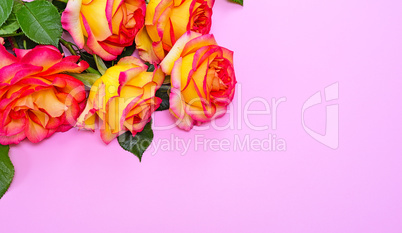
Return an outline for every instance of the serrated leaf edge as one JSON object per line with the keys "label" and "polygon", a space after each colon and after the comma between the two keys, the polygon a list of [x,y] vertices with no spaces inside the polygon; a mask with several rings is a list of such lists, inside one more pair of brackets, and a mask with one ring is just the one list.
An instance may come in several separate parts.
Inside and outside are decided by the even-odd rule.
{"label": "serrated leaf edge", "polygon": [[[25,7],[32,13],[29,9],[29,8],[26,7],[25,4],[30,3],[31,3],[31,2],[26,2],[16,13],[16,15],[17,21],[20,26],[20,28],[24,34],[26,36],[31,40],[35,42],[36,43],[41,44],[45,44],[43,43],[42,43],[30,37],[25,31],[21,25],[21,24],[17,15],[19,11],[21,11],[22,8]],[[57,47],[58,43],[59,43],[59,39],[57,39],[55,44],[50,44]],[[49,6],[53,7],[58,12],[57,8],[53,5],[49,3],[50,4]],[[37,1],[35,2],[40,2],[40,1],[45,2],[47,2],[48,1],[41,0],[39,1]],[[49,34],[47,35],[51,38]],[[62,29],[59,31],[62,32]],[[51,40],[53,41],[52,38]],[[47,43],[46,45],[48,45]],[[32,3],[33,1],[34,2],[33,0]]]}
{"label": "serrated leaf edge", "polygon": [[11,2],[11,10],[8,15],[7,14],[3,22],[0,22],[0,27],[3,26],[3,25],[7,20],[10,16],[13,10],[14,2],[14,0],[11,0],[12,4]]}

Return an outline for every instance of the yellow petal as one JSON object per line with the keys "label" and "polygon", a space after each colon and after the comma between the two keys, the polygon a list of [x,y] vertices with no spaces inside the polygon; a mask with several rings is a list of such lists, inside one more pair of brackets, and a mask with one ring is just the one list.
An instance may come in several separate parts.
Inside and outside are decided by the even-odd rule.
{"label": "yellow petal", "polygon": [[147,83],[152,82],[153,77],[153,73],[151,72],[143,72],[141,73],[135,77],[129,80],[126,84],[126,86],[142,87],[146,85]]}
{"label": "yellow petal", "polygon": [[187,42],[193,39],[201,36],[201,34],[195,32],[189,31],[188,31],[179,39],[161,63],[162,70],[166,73],[164,74],[170,75],[174,65],[175,61],[180,57],[183,50]]}
{"label": "yellow petal", "polygon": [[84,2],[81,0],[70,0],[67,4],[66,8],[62,15],[61,20],[64,29],[68,31],[71,35],[76,43],[80,48],[83,48],[84,46],[85,41],[83,33],[84,29],[82,22],[80,10],[82,5]]}
{"label": "yellow petal", "polygon": [[182,61],[181,70],[181,86],[182,90],[186,87],[188,82],[191,77],[189,77],[189,74],[192,69],[193,62],[195,53],[191,54],[190,54],[184,57],[183,57]]}
{"label": "yellow petal", "polygon": [[100,85],[104,84],[100,78],[92,85],[88,98],[87,103],[85,108],[79,117],[78,117],[76,126],[80,128],[88,129],[91,130],[95,130],[96,114],[94,114],[91,110],[100,108],[100,104],[101,102],[103,107],[103,95],[102,98],[99,94]]}
{"label": "yellow petal", "polygon": [[[120,27],[120,25],[124,18],[124,13],[122,9],[120,9],[115,13],[113,14],[112,19],[112,26],[113,34],[118,35],[119,35]],[[112,7],[115,7],[116,3],[121,2],[119,1],[114,1],[114,6]]]}
{"label": "yellow petal", "polygon": [[163,83],[165,78],[165,75],[160,67],[158,67],[155,71],[153,75],[155,76],[153,76],[153,80],[157,85],[158,90],[159,88]]}
{"label": "yellow petal", "polygon": [[160,16],[167,8],[172,6],[173,3],[172,0],[150,0],[146,8],[145,26],[146,25],[155,25]]}
{"label": "yellow petal", "polygon": [[46,128],[46,126],[49,121],[50,120],[49,115],[48,115],[45,113],[41,111],[37,110],[31,110],[32,113],[36,115],[36,116],[39,120],[41,124],[42,127],[45,128]]}
{"label": "yellow petal", "polygon": [[190,15],[190,9],[191,3],[194,1],[186,1],[178,7],[174,7],[172,11],[170,19],[171,19],[173,27],[174,35],[177,41],[187,30],[187,26],[189,21]]}
{"label": "yellow petal", "polygon": [[45,110],[50,116],[55,117],[60,117],[67,109],[67,107],[61,102],[59,100],[52,89],[49,89],[34,93],[33,96],[34,102],[37,107]]}
{"label": "yellow petal", "polygon": [[133,97],[137,97],[142,95],[143,93],[143,89],[138,87],[125,85],[121,90],[120,95],[121,98],[125,99],[129,99]]}
{"label": "yellow petal", "polygon": [[120,8],[123,4],[127,4],[122,0],[114,0],[113,3],[112,16],[116,14],[116,13],[119,8],[120,5]]}
{"label": "yellow petal", "polygon": [[120,120],[123,111],[128,104],[130,100],[123,100],[125,99],[119,97],[115,97],[108,102],[106,117],[105,121],[107,122],[107,126],[109,126],[110,130],[114,135],[122,130],[122,128],[120,124]]}
{"label": "yellow petal", "polygon": [[105,8],[106,10],[106,4],[107,0],[94,0],[88,5],[82,5],[81,10],[81,12],[85,17],[93,33],[97,40],[98,41],[102,41],[106,39],[110,36],[112,35],[112,34],[109,29],[108,21],[106,17]]}
{"label": "yellow petal", "polygon": [[208,59],[206,59],[197,69],[195,72],[194,71],[191,78],[194,80],[195,84],[200,92],[202,98],[206,99],[209,97],[209,93],[205,93],[204,90],[204,82],[206,82],[206,79],[208,71]]}
{"label": "yellow petal", "polygon": [[194,106],[200,109],[202,109],[202,98],[198,95],[197,90],[198,89],[193,81],[192,80],[182,92],[181,92],[183,96],[184,101],[188,104],[192,106]]}
{"label": "yellow petal", "polygon": [[106,72],[101,78],[106,87],[105,86],[106,96],[105,101],[107,102],[111,97],[116,96],[118,91],[119,85],[119,77],[121,72],[126,71],[132,68],[136,67],[131,64],[118,64],[106,70]]}
{"label": "yellow petal", "polygon": [[138,33],[135,39],[136,46],[139,51],[139,54],[141,58],[145,61],[152,63],[158,63],[161,61],[155,53],[152,45],[152,41],[148,34],[146,29],[142,28]]}
{"label": "yellow petal", "polygon": [[161,36],[160,38],[158,31],[156,23],[155,25],[146,25],[145,27],[149,36],[149,38],[150,38],[152,42],[157,42],[161,40]]}

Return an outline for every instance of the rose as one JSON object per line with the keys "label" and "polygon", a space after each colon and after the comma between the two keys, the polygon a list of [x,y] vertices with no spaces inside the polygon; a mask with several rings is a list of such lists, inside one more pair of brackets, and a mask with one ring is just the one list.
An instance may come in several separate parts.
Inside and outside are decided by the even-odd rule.
{"label": "rose", "polygon": [[163,60],[166,54],[183,34],[190,30],[203,34],[208,34],[210,30],[211,26],[212,7],[213,7],[215,0],[150,0],[146,10],[145,27],[137,34],[136,41],[137,48],[142,59],[152,63],[158,63]]}
{"label": "rose", "polygon": [[76,43],[81,49],[85,48],[89,53],[98,55],[105,60],[112,60],[117,58],[122,52],[125,47],[132,45],[134,39],[139,29],[143,27],[146,4],[144,0],[69,0],[66,8],[62,15],[61,20],[64,29],[70,33]]}
{"label": "rose", "polygon": [[193,126],[206,122],[224,115],[228,106],[231,102],[234,96],[236,80],[233,65],[233,52],[217,45],[213,35],[203,35],[189,31],[178,40],[161,64],[162,70],[167,74],[171,76],[170,111],[178,120],[176,125],[185,130],[190,130]]}
{"label": "rose", "polygon": [[142,131],[145,125],[149,122],[151,114],[160,106],[161,99],[155,97],[155,92],[162,84],[164,79],[164,75],[161,69],[157,68],[154,72],[147,72],[147,66],[137,58],[129,56],[121,59],[118,64],[106,70],[105,74],[94,83],[89,94],[87,105],[85,109],[78,120],[77,126],[84,129],[95,130],[95,124],[97,116],[102,120],[101,131],[101,138],[107,144],[111,142],[116,137],[128,130],[134,135],[138,132]]}
{"label": "rose", "polygon": [[78,56],[71,56],[64,58],[60,52],[53,46],[38,46],[31,50],[27,50],[15,49],[16,57],[8,52],[2,44],[0,46],[0,143],[4,145],[11,144],[17,144],[26,137],[31,141],[36,143],[52,135],[53,133],[70,129],[83,108],[85,104],[86,95],[84,86],[81,82],[66,74],[61,73],[66,72],[80,73],[89,67],[85,60],[76,64],[79,58]]}

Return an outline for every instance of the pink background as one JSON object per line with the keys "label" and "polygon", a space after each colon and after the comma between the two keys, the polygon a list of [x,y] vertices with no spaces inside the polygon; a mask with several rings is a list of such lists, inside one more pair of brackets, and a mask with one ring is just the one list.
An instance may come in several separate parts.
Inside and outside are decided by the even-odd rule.
{"label": "pink background", "polygon": [[[53,136],[39,145],[34,145],[26,141],[12,148],[10,155],[16,169],[16,176],[10,189],[0,201],[0,232],[343,232],[402,232],[402,180],[401,105],[402,69],[402,2],[397,0],[245,0],[244,8],[223,0],[217,0],[214,11],[212,32],[220,44],[234,51],[237,76],[242,93],[238,92],[234,104],[236,128],[223,131],[215,130],[184,132],[177,129],[155,131],[155,141],[173,136],[187,140],[199,135],[209,139],[228,139],[233,141],[234,135],[263,139],[270,134],[286,140],[286,151],[220,151],[191,149],[183,157],[179,149],[153,154],[151,150],[146,153],[141,164],[135,156],[120,148],[116,140],[107,147],[102,143],[98,133],[71,131]],[[301,110],[304,102],[315,93],[339,81],[339,147],[336,151],[316,141],[304,131],[301,121]],[[254,116],[249,119],[256,125],[270,125],[270,129],[263,131],[252,130],[236,115],[253,96],[268,99],[286,97],[287,101],[280,105],[277,116],[277,130],[272,129],[270,116]],[[307,126],[319,132],[325,132],[325,104],[313,108],[305,115]],[[155,115],[157,124],[168,124],[172,121],[167,111]],[[222,124],[230,119],[228,115],[216,122]],[[264,108],[257,103],[251,107],[257,111]]]}

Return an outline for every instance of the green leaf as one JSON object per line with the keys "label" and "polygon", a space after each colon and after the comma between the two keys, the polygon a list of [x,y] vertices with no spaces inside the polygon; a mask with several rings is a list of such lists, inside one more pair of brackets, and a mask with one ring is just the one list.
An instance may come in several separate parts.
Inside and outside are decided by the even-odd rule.
{"label": "green leaf", "polygon": [[237,3],[243,6],[243,0],[229,0],[235,3]]}
{"label": "green leaf", "polygon": [[154,136],[153,131],[151,125],[152,125],[151,120],[144,128],[142,131],[133,136],[132,135],[130,131],[128,131],[118,137],[118,141],[121,147],[127,151],[131,152],[139,158],[140,162],[142,158],[143,154],[150,145],[152,142]]}
{"label": "green leaf", "polygon": [[13,8],[13,0],[1,0],[0,3],[0,26],[7,20],[11,13]]}
{"label": "green leaf", "polygon": [[67,0],[66,2],[60,1],[52,1],[52,4],[57,8],[60,13],[64,11],[66,7],[67,4]]}
{"label": "green leaf", "polygon": [[98,70],[102,75],[105,74],[105,73],[107,69],[107,68],[103,60],[98,56],[94,54],[93,56],[96,63],[97,68]]}
{"label": "green leaf", "polygon": [[85,60],[90,66],[91,67],[95,69],[97,69],[96,63],[93,55],[90,54],[82,50],[81,51],[80,49],[79,54],[82,60]]}
{"label": "green leaf", "polygon": [[12,2],[14,2],[13,6],[13,10],[11,11],[15,14],[23,5],[25,3],[19,0],[15,0]]}
{"label": "green leaf", "polygon": [[9,146],[5,146],[0,144],[0,198],[3,196],[8,189],[11,183],[14,176],[15,170],[14,172],[14,167],[8,155],[9,150]]}
{"label": "green leaf", "polygon": [[163,84],[166,84],[171,85],[171,76],[170,75],[166,75],[164,80]]}
{"label": "green leaf", "polygon": [[27,2],[18,10],[16,14],[18,22],[20,25],[22,30],[28,38],[40,44],[48,44],[53,45],[57,47],[59,40],[61,37],[62,31],[61,18],[58,12],[57,8],[50,3],[46,1],[42,0],[37,0],[39,1]]}
{"label": "green leaf", "polygon": [[[158,97],[162,99],[162,101],[159,107],[156,111],[161,111],[168,110],[170,107],[169,98],[170,86],[170,76],[166,76],[163,85],[156,91],[155,96]],[[155,70],[155,66],[154,65],[147,62],[145,63],[148,67],[147,72],[152,72]]]}
{"label": "green leaf", "polygon": [[122,54],[117,57],[117,61],[118,61],[122,58],[124,57],[131,56],[134,52],[136,48],[136,44],[134,42],[131,46],[125,47],[122,53]]}
{"label": "green leaf", "polygon": [[24,35],[20,36],[14,37],[19,47],[19,48],[28,49],[32,49],[38,45],[39,44],[34,42]]}
{"label": "green leaf", "polygon": [[19,28],[20,27],[14,14],[11,14],[9,18],[7,20],[0,28],[0,36],[4,36],[6,35],[15,33]]}
{"label": "green leaf", "polygon": [[170,90],[171,86],[169,85],[163,85],[156,91],[155,96],[161,98],[162,100],[162,102],[159,107],[156,111],[162,111],[167,110],[170,108],[169,95]]}
{"label": "green leaf", "polygon": [[72,76],[77,79],[83,82],[84,85],[90,88],[91,88],[94,82],[102,76],[97,74],[91,73],[83,73],[79,74],[75,73],[66,73],[71,76]]}
{"label": "green leaf", "polygon": [[125,47],[122,53],[115,59],[111,61],[104,61],[105,64],[108,68],[113,66],[121,59],[128,56],[131,56],[134,52],[136,48],[136,44],[134,42],[131,46]]}
{"label": "green leaf", "polygon": [[155,66],[154,65],[147,62],[145,63],[148,67],[147,72],[153,72],[155,70]]}

